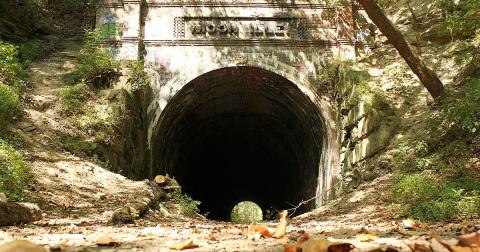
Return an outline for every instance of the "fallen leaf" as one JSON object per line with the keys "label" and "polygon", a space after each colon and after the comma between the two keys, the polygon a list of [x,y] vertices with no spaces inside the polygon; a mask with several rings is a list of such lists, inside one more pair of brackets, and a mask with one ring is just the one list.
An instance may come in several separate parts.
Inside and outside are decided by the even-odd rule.
{"label": "fallen leaf", "polygon": [[348,252],[352,250],[354,248],[352,244],[346,243],[332,243],[329,241],[325,239],[321,240],[309,240],[305,242],[301,245],[301,251],[304,252]]}
{"label": "fallen leaf", "polygon": [[284,244],[284,252],[297,252],[300,248],[296,245],[298,244]]}
{"label": "fallen leaf", "polygon": [[431,241],[431,246],[433,251],[436,252],[450,252],[448,248],[447,248],[435,238],[432,238]]}
{"label": "fallen leaf", "polygon": [[286,234],[287,223],[286,219],[288,212],[286,209],[279,214],[280,220],[279,226],[278,226],[276,231],[273,236],[273,237],[278,238],[283,238]]}
{"label": "fallen leaf", "polygon": [[44,247],[25,240],[18,240],[9,243],[3,244],[5,245],[0,246],[0,252],[47,252],[47,251]]}
{"label": "fallen leaf", "polygon": [[480,252],[480,247],[470,247],[454,246],[449,246],[450,250],[453,252]]}
{"label": "fallen leaf", "polygon": [[181,243],[176,244],[170,247],[171,249],[180,250],[190,249],[197,248],[199,247],[194,240],[190,239],[192,240],[188,240]]}
{"label": "fallen leaf", "polygon": [[365,252],[400,252],[397,249],[389,246],[382,246],[380,247],[376,247],[378,248],[371,249]]}
{"label": "fallen leaf", "polygon": [[480,247],[480,232],[475,232],[477,233],[474,233],[463,235],[458,238],[459,242],[458,245],[463,247],[474,246]]}
{"label": "fallen leaf", "polygon": [[431,246],[430,248],[429,244],[412,243],[407,245],[413,250],[411,251],[418,252],[430,252],[431,250]]}
{"label": "fallen leaf", "polygon": [[304,232],[303,232],[301,236],[297,239],[297,245],[300,245],[304,242],[308,240],[309,240],[309,236],[308,233]]}
{"label": "fallen leaf", "polygon": [[356,237],[359,241],[364,242],[369,242],[377,240],[379,238],[375,235],[371,234],[360,234],[356,235]]}
{"label": "fallen leaf", "polygon": [[272,237],[272,233],[269,230],[265,225],[255,225],[247,227],[249,228],[248,229],[246,236],[254,234],[252,233],[257,233],[266,238],[270,238]]}
{"label": "fallen leaf", "polygon": [[97,245],[102,246],[115,246],[120,244],[120,243],[111,237],[107,235],[106,235],[104,236],[103,236],[99,239],[96,242]]}
{"label": "fallen leaf", "polygon": [[354,247],[352,244],[346,243],[336,243],[338,244],[333,244],[329,246],[328,251],[329,252],[347,252],[351,251]]}

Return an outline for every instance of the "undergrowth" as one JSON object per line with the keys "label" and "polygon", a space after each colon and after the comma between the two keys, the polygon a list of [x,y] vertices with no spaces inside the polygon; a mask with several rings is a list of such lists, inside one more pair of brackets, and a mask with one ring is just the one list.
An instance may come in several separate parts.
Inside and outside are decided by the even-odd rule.
{"label": "undergrowth", "polygon": [[69,77],[69,82],[74,83],[83,82],[95,88],[101,88],[110,87],[117,79],[120,75],[120,63],[112,58],[111,54],[106,48],[102,48],[100,45],[102,41],[100,30],[94,30],[92,31],[86,31],[85,36],[85,47],[81,51],[77,59],[78,63],[76,68]]}
{"label": "undergrowth", "polygon": [[186,216],[193,217],[194,217],[198,216],[200,209],[199,211],[199,206],[201,203],[200,201],[194,200],[189,196],[186,194],[175,193],[174,198],[175,202],[178,204],[180,212]]}
{"label": "undergrowth", "polygon": [[62,108],[62,112],[67,115],[76,115],[82,113],[84,110],[84,104],[88,96],[89,91],[88,87],[84,84],[78,84],[74,86],[70,86],[63,88],[60,92],[61,102]]}
{"label": "undergrowth", "polygon": [[151,78],[145,68],[145,63],[142,61],[134,61],[129,65],[130,71],[129,78],[127,82],[128,86],[128,91],[131,93],[144,88],[150,84],[151,80]]}
{"label": "undergrowth", "polygon": [[10,144],[5,141],[0,139],[0,192],[5,193],[8,199],[14,201],[21,201],[24,197],[23,190],[30,184],[31,178],[31,174],[29,168],[25,164],[23,160],[23,156],[13,148]]}
{"label": "undergrowth", "polygon": [[428,221],[448,220],[460,218],[480,218],[480,162],[479,158],[480,150],[480,100],[480,77],[474,76],[458,86],[449,89],[449,95],[440,106],[432,109],[423,123],[421,129],[399,143],[397,147],[398,151],[395,157],[395,162],[398,169],[395,174],[392,186],[392,201],[400,206],[398,214]]}

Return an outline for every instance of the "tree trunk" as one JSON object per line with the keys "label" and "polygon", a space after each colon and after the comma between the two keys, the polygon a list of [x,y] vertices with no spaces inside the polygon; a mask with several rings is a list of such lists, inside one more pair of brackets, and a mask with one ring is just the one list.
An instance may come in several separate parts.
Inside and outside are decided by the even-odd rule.
{"label": "tree trunk", "polygon": [[421,43],[420,26],[419,21],[412,6],[411,5],[411,1],[409,0],[407,0],[407,6],[412,16],[412,27],[415,33],[416,41],[417,45],[416,46],[418,56],[421,56],[422,52],[421,47]]}
{"label": "tree trunk", "polygon": [[22,224],[40,220],[42,219],[42,211],[36,205],[25,203],[14,203],[0,202],[0,226],[6,226]]}
{"label": "tree trunk", "polygon": [[445,95],[445,91],[442,83],[436,74],[426,66],[422,60],[417,56],[403,36],[396,28],[392,22],[388,18],[375,0],[357,0],[365,10],[368,16],[379,29],[387,38],[389,42],[393,44],[393,45],[412,70],[418,77],[423,84],[434,99],[442,99]]}

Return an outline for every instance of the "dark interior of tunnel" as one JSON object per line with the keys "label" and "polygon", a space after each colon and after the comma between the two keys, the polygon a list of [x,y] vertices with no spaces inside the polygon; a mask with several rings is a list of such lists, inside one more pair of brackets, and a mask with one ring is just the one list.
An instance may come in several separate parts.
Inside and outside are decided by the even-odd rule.
{"label": "dark interior of tunnel", "polygon": [[[322,151],[323,131],[323,124],[317,107],[297,86],[285,78],[269,71],[252,67],[235,67],[219,69],[200,76],[183,87],[169,102],[162,113],[153,138],[153,147],[154,169],[157,174],[168,173],[176,178],[182,186],[182,190],[193,198],[202,202],[200,206],[202,213],[209,213],[208,218],[220,220],[229,220],[231,210],[236,203],[245,200],[255,201],[263,210],[292,208],[289,204],[296,204],[315,195],[317,186],[319,166]],[[310,204],[296,212],[305,212],[315,205]]]}

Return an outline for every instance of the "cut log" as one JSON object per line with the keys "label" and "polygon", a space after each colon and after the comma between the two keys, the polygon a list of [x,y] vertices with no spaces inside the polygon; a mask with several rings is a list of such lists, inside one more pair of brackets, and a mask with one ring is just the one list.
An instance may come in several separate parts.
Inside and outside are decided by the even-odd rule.
{"label": "cut log", "polygon": [[166,177],[162,175],[157,175],[154,180],[157,185],[161,186],[165,185],[167,181],[167,177]]}
{"label": "cut log", "polygon": [[26,203],[14,203],[0,202],[0,226],[8,226],[28,223],[40,220],[42,219],[42,212],[39,207],[34,204]]}
{"label": "cut log", "polygon": [[[126,224],[134,222],[135,219],[140,217],[144,215],[150,208],[155,206],[161,199],[166,199],[167,195],[164,190],[152,182],[147,180],[147,185],[150,190],[148,197],[143,197],[137,198],[132,202],[127,203],[125,206],[115,210],[109,223],[116,224]],[[136,212],[135,214],[132,212]]]}

